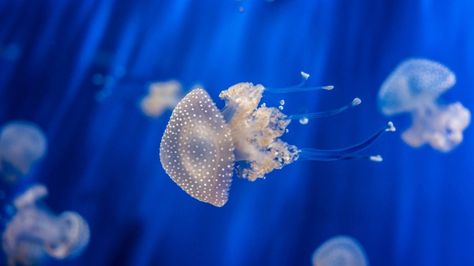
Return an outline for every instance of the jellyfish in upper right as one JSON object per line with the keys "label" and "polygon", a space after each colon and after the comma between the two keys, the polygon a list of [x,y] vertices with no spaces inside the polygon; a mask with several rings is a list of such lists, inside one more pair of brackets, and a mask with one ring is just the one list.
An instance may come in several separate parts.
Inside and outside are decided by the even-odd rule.
{"label": "jellyfish in upper right", "polygon": [[35,124],[31,122],[18,120],[16,121],[12,121],[3,126],[0,133],[0,176],[3,181],[9,183],[13,183],[29,173],[34,164],[38,161],[45,155],[47,148],[47,140],[42,130]]}
{"label": "jellyfish in upper right", "polygon": [[440,96],[455,85],[456,81],[456,76],[452,71],[442,64],[426,59],[413,58],[402,62],[389,76],[384,82],[378,94],[378,104],[381,111],[388,116],[404,113],[410,113],[412,117],[412,126],[402,134],[402,139],[409,145],[413,147],[419,147],[425,144],[429,144],[432,148],[444,152],[450,151],[461,143],[463,139],[463,132],[470,123],[470,111],[459,102],[448,104],[442,104],[440,100]]}
{"label": "jellyfish in upper right", "polygon": [[332,238],[328,240],[316,249],[312,257],[312,265],[315,266],[368,266],[369,265],[367,257],[364,250],[359,242],[351,237],[341,235]]}

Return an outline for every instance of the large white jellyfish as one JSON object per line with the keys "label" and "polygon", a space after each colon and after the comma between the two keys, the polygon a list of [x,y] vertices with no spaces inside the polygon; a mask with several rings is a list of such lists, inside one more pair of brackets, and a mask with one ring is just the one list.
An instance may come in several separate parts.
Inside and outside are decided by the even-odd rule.
{"label": "large white jellyfish", "polygon": [[89,229],[86,221],[78,214],[74,212],[64,212],[57,216],[53,214],[44,208],[38,205],[38,202],[47,195],[47,188],[41,185],[35,185],[14,200],[14,204],[16,212],[12,219],[7,225],[3,235],[3,249],[7,257],[9,265],[35,265],[41,262],[43,258],[49,256],[56,259],[62,259],[76,256],[82,252],[89,242]]}
{"label": "large white jellyfish", "polygon": [[413,147],[419,147],[426,143],[431,145],[435,149],[445,152],[450,151],[463,141],[463,130],[470,124],[470,112],[459,102],[447,105],[440,104],[438,101],[439,96],[455,85],[456,79],[455,75],[446,67],[439,63],[424,59],[408,59],[400,64],[390,75],[383,84],[378,95],[378,103],[382,112],[387,115],[393,115],[405,112],[411,113],[413,122],[411,127],[402,134],[402,139],[409,145]]}
{"label": "large white jellyfish", "polygon": [[[188,93],[177,105],[173,112],[162,139],[160,147],[160,160],[164,169],[175,183],[195,199],[220,207],[227,202],[234,169],[240,177],[253,181],[264,176],[269,173],[293,162],[299,158],[311,160],[339,160],[357,158],[366,158],[376,161],[381,161],[381,156],[366,156],[359,153],[379,137],[383,132],[396,130],[390,122],[387,126],[362,143],[345,149],[333,150],[300,149],[279,139],[285,132],[292,119],[323,117],[338,113],[348,108],[359,104],[360,100],[353,100],[349,105],[333,110],[323,112],[298,115],[285,115],[278,108],[268,107],[264,105],[258,106],[264,91],[277,93],[288,92],[288,89],[271,89],[249,83],[239,83],[220,93],[220,98],[225,101],[225,107],[221,112],[217,107],[207,92],[202,89],[195,89]],[[307,90],[307,88],[294,87],[294,90]]]}
{"label": "large white jellyfish", "polygon": [[318,247],[313,254],[312,261],[312,266],[368,266],[369,264],[367,258],[363,249],[361,245],[354,239],[350,237],[344,236],[337,236],[328,240]]}
{"label": "large white jellyfish", "polygon": [[179,101],[181,97],[182,86],[181,83],[175,80],[172,80],[164,82],[156,82],[149,85],[149,93],[142,99],[140,103],[140,107],[143,113],[148,116],[153,117],[159,117],[165,110],[174,108]]}
{"label": "large white jellyfish", "polygon": [[5,125],[2,129],[0,135],[0,171],[4,181],[10,182],[14,182],[19,178],[28,174],[34,163],[43,157],[47,149],[47,140],[41,129],[33,123],[25,121],[14,121]]}

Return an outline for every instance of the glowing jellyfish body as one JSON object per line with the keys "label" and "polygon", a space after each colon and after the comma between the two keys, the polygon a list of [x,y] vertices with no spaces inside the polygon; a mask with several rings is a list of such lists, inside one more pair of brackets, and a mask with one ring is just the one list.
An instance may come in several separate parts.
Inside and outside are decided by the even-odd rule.
{"label": "glowing jellyfish body", "polygon": [[224,118],[211,99],[207,92],[201,89],[194,89],[181,100],[174,110],[167,128],[163,136],[160,148],[160,160],[165,170],[175,183],[193,197],[216,206],[223,206],[227,200],[232,178],[234,158],[232,138],[230,130],[226,124]]}
{"label": "glowing jellyfish body", "polygon": [[8,182],[13,182],[20,177],[28,174],[33,164],[45,155],[47,147],[47,140],[43,133],[35,124],[24,121],[15,121],[7,124],[3,127],[0,136],[0,156],[1,162],[0,167],[4,180]]}
{"label": "glowing jellyfish body", "polygon": [[[304,159],[315,160],[334,160],[371,157],[356,154],[366,148],[385,131],[394,131],[394,126],[390,124],[363,143],[345,149],[333,150],[300,149],[280,139],[287,131],[287,127],[293,119],[299,119],[303,116],[311,118],[322,117],[339,113],[348,108],[359,104],[360,100],[338,109],[322,112],[288,116],[284,114],[277,108],[259,105],[263,94],[267,89],[260,85],[254,85],[250,83],[239,83],[221,92],[219,97],[226,102],[224,109],[220,111],[210,97],[207,92],[201,89],[194,89],[179,102],[173,112],[162,139],[160,147],[160,160],[164,169],[175,183],[195,199],[220,207],[227,203],[234,168],[240,177],[253,181],[265,177],[268,173],[292,163],[300,157]],[[287,89],[277,89],[279,93]]]}
{"label": "glowing jellyfish body", "polygon": [[462,104],[458,102],[448,105],[439,104],[437,101],[441,94],[453,87],[456,81],[455,75],[446,67],[436,62],[424,59],[410,59],[401,63],[387,79],[383,84],[379,92],[378,99],[379,106],[382,112],[387,115],[393,115],[405,112],[411,113],[413,123],[411,127],[403,133],[402,138],[406,143],[413,147],[419,147],[427,143],[431,145],[435,149],[446,152],[451,150],[462,142],[463,136],[463,130],[470,124],[470,112]]}
{"label": "glowing jellyfish body", "polygon": [[179,101],[181,97],[181,93],[182,87],[178,81],[172,80],[165,82],[156,82],[149,85],[149,93],[142,99],[140,103],[140,107],[143,113],[148,116],[153,117],[157,117],[161,115],[165,110],[174,108]]}
{"label": "glowing jellyfish body", "polygon": [[369,264],[367,258],[363,249],[361,245],[354,239],[350,237],[344,236],[338,236],[332,238],[325,242],[319,247],[315,251],[312,258],[312,265],[315,266],[368,266]]}
{"label": "glowing jellyfish body", "polygon": [[255,86],[251,83],[239,83],[220,93],[219,97],[226,102],[223,112],[230,128],[235,149],[236,160],[244,163],[238,164],[237,171],[240,176],[251,181],[261,178],[275,169],[280,169],[285,165],[290,164],[298,158],[298,150],[296,146],[290,145],[280,139],[284,133],[291,120],[277,108],[263,106],[257,107],[262,97],[264,88],[261,84]]}
{"label": "glowing jellyfish body", "polygon": [[49,256],[56,259],[62,259],[78,255],[85,247],[89,241],[89,229],[86,221],[78,214],[74,212],[64,212],[58,216],[54,215],[45,209],[38,206],[37,202],[47,195],[47,189],[43,186],[37,185],[32,187],[23,194],[16,198],[14,203],[17,211],[13,218],[7,225],[3,235],[3,249],[8,259],[10,265],[33,265],[39,263],[44,257]]}

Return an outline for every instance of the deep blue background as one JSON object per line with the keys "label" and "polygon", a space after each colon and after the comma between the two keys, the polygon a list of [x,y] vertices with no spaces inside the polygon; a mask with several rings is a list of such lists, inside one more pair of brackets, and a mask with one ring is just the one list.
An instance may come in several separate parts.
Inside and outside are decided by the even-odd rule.
{"label": "deep blue background", "polygon": [[[358,95],[364,101],[360,107],[337,117],[312,121],[306,126],[293,123],[285,140],[300,147],[334,148],[347,146],[364,139],[388,121],[377,110],[376,95],[381,83],[400,61],[413,56],[426,57],[443,63],[457,74],[458,84],[442,98],[447,102],[460,101],[469,109],[474,110],[474,2],[469,0],[449,1],[405,0],[323,0],[301,1],[294,0],[210,1],[111,0],[93,1],[0,0],[0,79],[0,124],[16,118],[37,122],[49,138],[49,153],[22,185],[43,181],[51,191],[46,203],[55,211],[76,210],[88,220],[92,231],[91,243],[81,257],[65,262],[52,262],[48,265],[309,265],[312,251],[325,240],[337,234],[346,234],[360,240],[372,265],[474,265],[474,158],[474,130],[468,127],[463,144],[449,154],[443,154],[429,148],[413,149],[401,142],[400,132],[409,126],[410,118],[402,115],[393,119],[400,131],[382,138],[370,151],[384,155],[385,161],[380,164],[365,161],[317,162],[297,162],[252,183],[235,177],[228,204],[220,209],[194,200],[178,188],[164,172],[158,159],[158,146],[170,112],[157,119],[145,118],[136,105],[148,81],[177,79],[189,87],[196,83],[203,84],[219,105],[218,92],[237,82],[248,81],[278,87],[298,83],[301,69],[312,74],[311,85],[335,84],[335,91],[287,95],[266,98],[267,103],[276,104],[281,97],[286,99],[286,112],[314,111],[342,105]],[[106,86],[107,98],[97,101],[97,95],[102,88],[91,81],[94,74],[110,75],[113,82]],[[238,12],[241,4],[246,12]]]}

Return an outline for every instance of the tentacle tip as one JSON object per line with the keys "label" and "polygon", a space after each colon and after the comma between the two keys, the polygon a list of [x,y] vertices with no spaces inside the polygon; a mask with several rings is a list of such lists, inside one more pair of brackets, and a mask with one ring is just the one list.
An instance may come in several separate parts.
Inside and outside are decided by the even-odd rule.
{"label": "tentacle tip", "polygon": [[306,117],[302,117],[299,119],[299,123],[302,125],[307,125],[309,121],[310,120]]}
{"label": "tentacle tip", "polygon": [[359,98],[357,97],[353,99],[352,102],[352,106],[357,106],[361,104],[362,102],[363,101]]}
{"label": "tentacle tip", "polygon": [[389,132],[395,132],[396,130],[396,129],[392,121],[389,121],[387,124],[387,126],[386,131]]}
{"label": "tentacle tip", "polygon": [[383,157],[380,155],[371,155],[373,156],[369,156],[369,159],[374,162],[381,162],[383,161]]}
{"label": "tentacle tip", "polygon": [[334,86],[332,85],[326,85],[328,86],[323,86],[322,89],[327,90],[329,91],[334,89]]}
{"label": "tentacle tip", "polygon": [[301,71],[300,74],[304,80],[308,80],[310,76],[311,75],[303,71]]}

